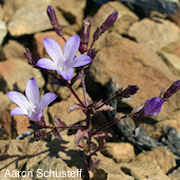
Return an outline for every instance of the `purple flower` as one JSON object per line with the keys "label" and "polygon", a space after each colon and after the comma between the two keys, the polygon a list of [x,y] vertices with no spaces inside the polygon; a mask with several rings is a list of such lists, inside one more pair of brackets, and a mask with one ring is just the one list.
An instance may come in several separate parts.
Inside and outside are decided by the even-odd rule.
{"label": "purple flower", "polygon": [[27,81],[25,92],[26,96],[19,92],[15,91],[11,91],[7,93],[8,97],[16,104],[20,107],[15,107],[11,112],[10,114],[13,115],[26,115],[30,120],[35,121],[41,121],[41,117],[43,116],[43,109],[47,106],[53,101],[57,98],[57,95],[53,93],[50,92],[45,94],[40,98],[39,89],[36,80],[33,78],[32,78]]}
{"label": "purple flower", "polygon": [[147,99],[143,107],[144,115],[145,116],[156,116],[162,109],[161,107],[164,102],[164,101],[163,99],[158,97],[154,97],[154,98]]}
{"label": "purple flower", "polygon": [[69,40],[65,43],[64,50],[63,54],[60,45],[54,40],[50,38],[45,38],[43,41],[43,43],[47,52],[51,58],[53,60],[51,60],[47,58],[42,58],[38,61],[36,65],[40,67],[45,69],[54,70],[66,80],[68,81],[72,79],[74,72],[73,68],[82,66],[86,65],[92,61],[91,57],[90,57],[87,55],[81,54],[75,57],[76,54],[79,48],[80,42],[80,37],[77,35],[75,35],[68,39]]}

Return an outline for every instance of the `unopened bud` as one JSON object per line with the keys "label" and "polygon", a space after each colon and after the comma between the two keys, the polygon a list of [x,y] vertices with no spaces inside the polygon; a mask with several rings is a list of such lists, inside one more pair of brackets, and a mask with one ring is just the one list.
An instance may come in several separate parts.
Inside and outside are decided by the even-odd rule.
{"label": "unopened bud", "polygon": [[25,57],[29,62],[31,64],[35,66],[37,61],[35,57],[32,56],[32,54],[28,48],[27,48],[25,52],[23,52],[23,54]]}
{"label": "unopened bud", "polygon": [[93,60],[95,56],[96,56],[97,52],[95,49],[91,49],[89,50],[87,55],[89,55]]}
{"label": "unopened bud", "polygon": [[88,45],[89,44],[85,43],[80,42],[79,51],[82,53],[86,52]]}
{"label": "unopened bud", "polygon": [[34,131],[34,138],[38,140],[42,139],[46,136],[46,132],[44,131],[43,131],[38,130]]}
{"label": "unopened bud", "polygon": [[103,33],[110,28],[117,19],[118,15],[118,11],[115,11],[115,12],[111,14],[101,26],[100,29],[101,35]]}
{"label": "unopened bud", "polygon": [[139,88],[137,85],[131,86],[129,85],[125,90],[121,92],[121,97],[127,98],[131,96],[129,95],[134,95],[136,92],[137,94],[137,92]]}
{"label": "unopened bud", "polygon": [[95,40],[99,39],[100,35],[101,35],[100,28],[97,27],[97,29],[94,34],[93,37],[93,41],[97,41]]}
{"label": "unopened bud", "polygon": [[166,100],[174,94],[180,89],[180,80],[176,81],[175,81],[168,90],[164,93],[163,98],[165,100]]}
{"label": "unopened bud", "polygon": [[47,11],[47,13],[49,17],[51,23],[54,29],[58,35],[62,37],[63,36],[63,32],[61,27],[58,21],[54,10],[52,6],[48,6]]}
{"label": "unopened bud", "polygon": [[80,47],[79,49],[81,53],[84,53],[87,49],[88,44],[89,40],[89,37],[91,25],[89,21],[89,20],[88,16],[86,19],[84,19],[81,32],[80,35],[81,40]]}

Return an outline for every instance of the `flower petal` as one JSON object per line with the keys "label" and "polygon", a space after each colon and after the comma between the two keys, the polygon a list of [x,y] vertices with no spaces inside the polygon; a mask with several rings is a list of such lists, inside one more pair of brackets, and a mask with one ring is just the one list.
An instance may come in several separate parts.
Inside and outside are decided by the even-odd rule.
{"label": "flower petal", "polygon": [[[63,56],[62,51],[60,46],[54,39],[50,38],[44,38],[43,43],[46,50],[48,54],[55,63],[56,64],[58,64],[59,61],[62,60],[61,62],[63,63]],[[63,65],[62,63],[61,65]]]}
{"label": "flower petal", "polygon": [[28,114],[28,110],[31,109],[30,103],[28,102],[26,97],[22,94],[19,92],[13,91],[11,91],[7,93],[7,96],[16,104],[21,108],[24,113],[24,114]]}
{"label": "flower petal", "polygon": [[75,35],[71,37],[70,37],[65,44],[64,48],[63,52],[64,50],[64,59],[67,61],[71,61],[75,56],[79,48],[80,43],[80,39],[79,35]]}
{"label": "flower petal", "polygon": [[26,85],[25,93],[27,98],[31,105],[35,106],[36,107],[38,106],[40,98],[39,92],[39,88],[37,83],[35,79],[34,78],[30,78],[32,79],[29,79]]}
{"label": "flower petal", "polygon": [[11,116],[18,115],[28,115],[26,114],[25,114],[23,110],[19,107],[15,107],[10,113]]}
{"label": "flower petal", "polygon": [[50,92],[45,94],[41,97],[41,98],[39,106],[39,111],[42,110],[47,106],[58,97],[57,96],[55,93]]}
{"label": "flower petal", "polygon": [[64,79],[68,81],[72,79],[74,73],[74,69],[72,68],[67,69],[69,70],[61,71],[57,71],[58,74],[61,75]]}
{"label": "flower petal", "polygon": [[56,64],[51,60],[47,58],[41,58],[41,60],[40,58],[36,64],[38,66],[44,69],[52,70],[56,70],[57,68]]}
{"label": "flower petal", "polygon": [[91,57],[87,55],[81,54],[82,55],[78,55],[75,59],[70,62],[71,63],[66,65],[69,67],[73,67],[71,68],[75,67],[78,67],[83,66],[88,64],[92,61]]}

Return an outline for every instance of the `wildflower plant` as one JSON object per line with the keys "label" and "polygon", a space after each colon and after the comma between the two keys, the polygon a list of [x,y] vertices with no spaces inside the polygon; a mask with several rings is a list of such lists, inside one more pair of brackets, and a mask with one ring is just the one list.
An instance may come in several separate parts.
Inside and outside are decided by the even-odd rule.
{"label": "wildflower plant", "polygon": [[[174,82],[170,88],[166,91],[162,97],[156,97],[148,99],[144,104],[138,106],[129,113],[121,117],[115,115],[113,119],[95,130],[93,130],[91,124],[92,124],[91,120],[92,116],[103,111],[111,111],[115,108],[109,105],[112,100],[117,99],[121,102],[124,98],[128,98],[137,93],[139,88],[137,85],[129,85],[126,89],[118,88],[114,97],[112,97],[104,102],[101,100],[93,102],[89,101],[86,94],[86,90],[84,69],[88,66],[95,57],[97,53],[96,49],[92,49],[94,44],[105,31],[109,29],[116,20],[118,16],[118,12],[117,11],[111,14],[100,27],[94,32],[92,45],[89,45],[89,37],[91,25],[87,17],[83,22],[82,29],[79,35],[72,36],[67,41],[63,35],[63,31],[56,17],[54,9],[50,6],[48,6],[47,11],[50,21],[54,29],[59,36],[64,39],[65,43],[64,49],[62,50],[58,43],[54,39],[46,38],[43,41],[44,46],[51,59],[46,58],[42,58],[38,60],[34,57],[28,49],[24,53],[24,55],[34,67],[43,71],[50,75],[58,81],[63,81],[78,101],[78,103],[70,106],[67,110],[69,113],[78,109],[81,109],[86,116],[86,125],[71,125],[67,126],[60,117],[55,116],[54,119],[56,126],[47,126],[44,119],[43,113],[43,109],[56,99],[57,96],[53,93],[46,93],[40,98],[38,86],[34,78],[29,79],[27,83],[25,92],[26,96],[18,92],[12,91],[7,93],[8,97],[19,106],[11,110],[11,115],[20,115],[18,114],[26,115],[30,120],[35,122],[35,124],[29,127],[34,130],[34,135],[36,139],[41,139],[49,133],[53,133],[56,138],[63,140],[59,132],[59,129],[77,129],[74,140],[75,144],[79,149],[83,151],[83,157],[86,164],[87,173],[96,167],[101,163],[101,159],[93,159],[97,152],[106,149],[105,139],[112,136],[111,134],[104,131],[108,127],[128,117],[132,117],[134,119],[137,129],[143,117],[150,116],[156,116],[162,109],[162,105],[175,93],[180,89],[180,81]],[[80,99],[72,87],[74,83],[77,79],[81,79],[81,81],[84,97],[83,101]],[[99,144],[95,145],[92,140],[94,138],[99,139]],[[55,70],[59,76],[56,76],[48,70]],[[74,68],[78,68],[78,70],[74,77]],[[82,53],[78,56],[77,54],[78,49]],[[138,135],[137,130],[135,135]]]}

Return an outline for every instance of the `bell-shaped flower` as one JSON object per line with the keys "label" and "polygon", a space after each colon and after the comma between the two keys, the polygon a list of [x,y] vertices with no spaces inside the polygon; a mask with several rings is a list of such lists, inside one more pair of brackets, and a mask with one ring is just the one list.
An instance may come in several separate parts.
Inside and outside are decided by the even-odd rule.
{"label": "bell-shaped flower", "polygon": [[45,38],[43,41],[44,46],[47,52],[51,58],[53,60],[51,60],[47,58],[43,58],[39,59],[36,65],[42,68],[50,70],[54,70],[66,80],[68,81],[72,79],[74,72],[73,68],[82,66],[86,65],[92,61],[91,57],[87,55],[83,54],[78,55],[75,57],[80,45],[80,38],[78,35],[74,35],[68,39],[64,46],[63,53],[59,44],[54,40],[50,38]]}
{"label": "bell-shaped flower", "polygon": [[33,78],[32,78],[27,81],[25,92],[26,96],[19,92],[15,91],[11,91],[7,93],[8,97],[16,104],[19,106],[17,107],[16,107],[12,110],[10,114],[13,115],[23,115],[27,116],[30,120],[35,121],[41,121],[41,117],[43,116],[43,109],[47,106],[53,101],[57,98],[57,95],[53,93],[50,92],[43,95],[40,100],[40,95],[38,86],[36,80]]}
{"label": "bell-shaped flower", "polygon": [[144,116],[155,116],[162,110],[162,106],[164,102],[164,101],[163,99],[158,97],[154,97],[154,98],[147,99],[145,103],[143,108],[144,114]]}

